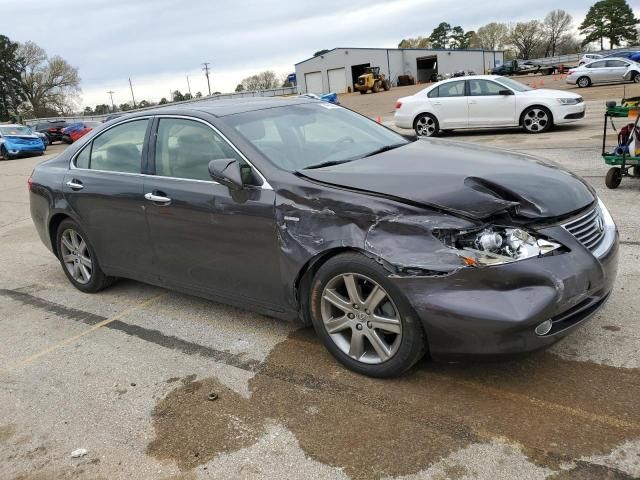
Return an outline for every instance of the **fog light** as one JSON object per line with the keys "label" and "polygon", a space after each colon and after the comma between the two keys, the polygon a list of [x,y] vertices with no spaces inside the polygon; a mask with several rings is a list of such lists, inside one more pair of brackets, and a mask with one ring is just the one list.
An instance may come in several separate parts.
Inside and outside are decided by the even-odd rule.
{"label": "fog light", "polygon": [[540,324],[535,328],[535,332],[536,334],[541,336],[545,335],[551,331],[552,327],[552,321],[550,320],[546,320]]}

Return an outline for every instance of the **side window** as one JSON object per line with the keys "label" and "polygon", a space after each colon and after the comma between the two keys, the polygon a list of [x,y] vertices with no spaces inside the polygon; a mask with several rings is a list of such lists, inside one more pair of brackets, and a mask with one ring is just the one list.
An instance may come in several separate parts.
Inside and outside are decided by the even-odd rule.
{"label": "side window", "polygon": [[89,163],[91,151],[91,144],[88,144],[77,156],[75,162],[76,167],[85,169],[89,169]]}
{"label": "side window", "polygon": [[470,94],[472,96],[497,96],[501,90],[506,90],[506,88],[494,82],[486,80],[469,80]]}
{"label": "side window", "polygon": [[454,81],[456,82],[451,82],[443,84],[439,86],[439,97],[457,97],[464,96],[464,81]]}
{"label": "side window", "polygon": [[625,62],[620,60],[609,60],[606,62],[606,66],[609,67],[619,68],[623,67],[627,67],[629,65]]}
{"label": "side window", "polygon": [[439,87],[435,87],[435,88],[431,90],[428,94],[428,97],[431,98],[437,98],[439,95]]}
{"label": "side window", "polygon": [[593,62],[586,65],[586,68],[604,68],[606,64],[606,62],[604,61],[600,61],[596,62]]}
{"label": "side window", "polygon": [[214,159],[231,158],[238,160],[243,165],[243,160],[231,146],[211,128],[207,125],[197,121],[184,119],[162,118],[159,121],[156,144],[155,163],[155,175],[178,178],[211,181],[208,169],[209,162]]}
{"label": "side window", "polygon": [[128,122],[109,129],[93,140],[91,149],[89,165],[90,169],[130,173],[140,173],[142,152],[148,121],[148,119]]}

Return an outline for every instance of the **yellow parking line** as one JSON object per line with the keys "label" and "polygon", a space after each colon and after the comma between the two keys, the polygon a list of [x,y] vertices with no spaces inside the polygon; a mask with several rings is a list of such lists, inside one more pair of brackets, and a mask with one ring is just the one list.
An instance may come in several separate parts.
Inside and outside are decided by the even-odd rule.
{"label": "yellow parking line", "polygon": [[68,338],[56,344],[30,356],[9,368],[0,370],[9,371],[18,367],[23,366],[32,362],[43,356],[48,354],[61,348],[96,330],[110,323],[120,319],[131,312],[141,309],[153,303],[162,297],[168,292],[164,292],[150,299],[125,309],[117,314],[94,325],[90,328],[78,334]]}

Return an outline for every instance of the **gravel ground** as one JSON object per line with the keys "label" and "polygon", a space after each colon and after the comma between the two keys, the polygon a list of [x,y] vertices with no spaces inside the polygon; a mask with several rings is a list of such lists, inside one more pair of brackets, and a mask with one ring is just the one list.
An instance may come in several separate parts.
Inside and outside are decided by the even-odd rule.
{"label": "gravel ground", "polygon": [[[634,295],[640,286],[640,222],[634,208],[639,199],[640,180],[626,178],[617,191],[604,188],[605,166],[598,157],[604,99],[621,97],[622,86],[583,89],[589,111],[584,121],[535,137],[515,130],[455,132],[445,138],[513,149],[550,159],[584,176],[594,186],[616,218],[622,237],[620,272],[611,300],[591,322],[551,350],[516,361],[481,364],[440,365],[426,360],[401,379],[382,381],[357,376],[336,365],[310,330],[238,309],[130,281],[122,281],[98,295],[85,295],[70,287],[56,260],[39,241],[30,219],[26,180],[41,157],[0,163],[0,313],[0,479],[158,479],[298,478],[515,479],[628,479],[640,477],[640,321]],[[374,95],[343,95],[343,104],[390,123],[395,99],[417,89],[408,87]],[[71,459],[71,452],[84,447],[88,454]],[[544,86],[567,86],[549,77]],[[218,400],[206,399],[214,391]],[[50,155],[64,148],[56,145]]]}

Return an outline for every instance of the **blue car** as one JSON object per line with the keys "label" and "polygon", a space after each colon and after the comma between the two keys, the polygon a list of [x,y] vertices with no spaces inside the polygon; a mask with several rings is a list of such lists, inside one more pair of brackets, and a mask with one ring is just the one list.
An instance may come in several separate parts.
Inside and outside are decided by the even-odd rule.
{"label": "blue car", "polygon": [[30,127],[22,125],[0,125],[0,159],[7,160],[25,156],[43,155],[46,148],[42,139],[32,131]]}

